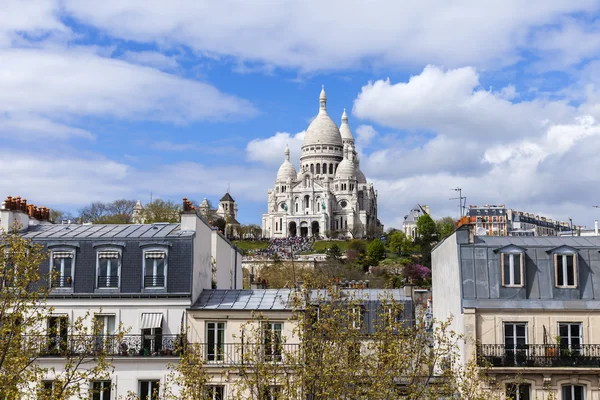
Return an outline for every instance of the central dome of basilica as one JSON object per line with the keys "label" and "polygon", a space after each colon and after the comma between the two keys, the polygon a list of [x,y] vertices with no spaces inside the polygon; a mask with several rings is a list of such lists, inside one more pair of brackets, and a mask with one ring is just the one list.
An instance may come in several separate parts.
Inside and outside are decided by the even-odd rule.
{"label": "central dome of basilica", "polygon": [[320,95],[320,109],[318,114],[308,127],[305,134],[303,146],[306,146],[322,144],[342,146],[342,137],[339,129],[335,122],[328,116],[326,109],[326,95],[323,88]]}

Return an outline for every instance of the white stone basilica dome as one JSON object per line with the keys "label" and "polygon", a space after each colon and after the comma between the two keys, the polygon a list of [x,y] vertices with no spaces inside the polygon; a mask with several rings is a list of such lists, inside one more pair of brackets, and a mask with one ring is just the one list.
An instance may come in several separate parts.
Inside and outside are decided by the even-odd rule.
{"label": "white stone basilica dome", "polygon": [[335,179],[356,179],[356,166],[352,160],[353,156],[353,149],[350,145],[350,147],[344,147],[344,152],[346,153],[344,158],[339,164],[335,175]]}
{"label": "white stone basilica dome", "polygon": [[323,88],[320,95],[320,109],[318,115],[311,123],[306,131],[303,146],[322,144],[342,146],[342,137],[339,128],[326,112],[326,95]]}
{"label": "white stone basilica dome", "polygon": [[290,161],[290,151],[288,146],[286,146],[285,153],[285,159],[278,171],[277,176],[277,181],[284,181],[284,182],[288,180],[288,178],[295,182],[297,177],[297,173],[293,165]]}

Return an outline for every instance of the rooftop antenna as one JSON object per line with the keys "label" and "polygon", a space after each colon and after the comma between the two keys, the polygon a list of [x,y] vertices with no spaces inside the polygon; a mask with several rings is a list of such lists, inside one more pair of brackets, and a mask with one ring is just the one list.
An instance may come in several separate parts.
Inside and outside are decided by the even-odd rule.
{"label": "rooftop antenna", "polygon": [[[459,200],[459,211],[460,215],[459,219],[463,217],[463,212],[466,207],[466,197],[462,197],[462,189],[458,187],[454,189],[450,189],[458,193],[459,196],[454,198],[450,198],[449,200]],[[464,199],[464,204],[463,202]]]}

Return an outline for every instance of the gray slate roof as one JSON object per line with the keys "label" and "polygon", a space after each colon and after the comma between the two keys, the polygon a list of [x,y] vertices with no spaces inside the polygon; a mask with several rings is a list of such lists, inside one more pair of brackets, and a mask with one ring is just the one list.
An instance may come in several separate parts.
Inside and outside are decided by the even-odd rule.
{"label": "gray slate roof", "polygon": [[23,237],[36,240],[57,239],[105,239],[109,238],[113,239],[139,239],[174,238],[194,235],[194,231],[180,231],[180,224],[160,223],[155,224],[87,224],[83,225],[79,224],[47,224],[34,226],[30,226],[27,231],[23,234]]}
{"label": "gray slate roof", "polygon": [[499,248],[510,245],[517,245],[525,248],[536,247],[542,247],[553,248],[565,245],[577,248],[582,247],[600,247],[600,237],[596,236],[588,236],[558,237],[554,236],[544,237],[530,237],[508,236],[504,237],[486,236],[475,236],[475,243],[468,246],[497,247]]}
{"label": "gray slate roof", "polygon": [[404,218],[404,222],[411,223],[416,223],[419,217],[427,213],[424,210],[421,205],[417,203]]}
{"label": "gray slate roof", "polygon": [[242,310],[290,310],[294,307],[291,301],[292,289],[264,289],[256,290],[252,289],[248,290],[220,290],[203,290],[198,300],[191,308],[196,309]]}
{"label": "gray slate roof", "polygon": [[[292,310],[294,305],[293,300],[294,289],[252,289],[248,290],[203,290],[198,300],[192,307],[192,309],[220,310]],[[406,297],[402,289],[395,289],[391,290],[383,289],[343,289],[343,297],[354,300],[369,301],[379,301],[385,296],[391,296],[397,301],[411,301],[410,297]],[[325,290],[313,290],[310,295],[311,301],[325,301],[330,299]]]}

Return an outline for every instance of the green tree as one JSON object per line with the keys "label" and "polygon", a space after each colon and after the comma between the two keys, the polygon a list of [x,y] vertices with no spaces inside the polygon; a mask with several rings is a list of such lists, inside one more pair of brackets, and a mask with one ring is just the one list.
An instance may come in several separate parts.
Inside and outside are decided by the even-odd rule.
{"label": "green tree", "polygon": [[367,257],[371,265],[377,265],[378,262],[384,258],[385,254],[385,246],[381,240],[377,238],[371,241],[367,247]]}
{"label": "green tree", "polygon": [[135,200],[120,199],[112,202],[93,202],[79,210],[79,217],[82,222],[88,222],[96,224],[102,223],[115,224],[124,224],[131,223],[133,209],[136,203]]}
{"label": "green tree", "polygon": [[387,246],[390,251],[397,254],[409,254],[413,252],[414,242],[406,236],[403,231],[395,231],[387,236]]}
{"label": "green tree", "polygon": [[333,261],[339,263],[343,262],[342,261],[342,253],[338,245],[337,244],[333,244],[327,249],[327,253],[326,258],[329,261]]}
{"label": "green tree", "polygon": [[[43,246],[21,237],[16,226],[9,232],[0,232],[0,383],[0,399],[53,399],[88,398],[89,394],[84,383],[94,380],[106,379],[112,369],[110,354],[111,345],[120,342],[123,333],[121,327],[110,343],[99,347],[96,339],[100,333],[98,325],[89,322],[90,313],[69,323],[70,336],[54,343],[48,341],[46,326],[47,319],[52,315],[52,308],[47,306],[47,298],[51,290],[49,284],[55,276],[51,273],[43,274],[41,270],[47,271],[47,252]],[[41,367],[37,362],[40,356],[49,354],[60,357],[62,366],[55,369]],[[54,376],[54,388],[50,394],[40,391],[41,380],[47,376]]]}
{"label": "green tree", "polygon": [[438,235],[437,241],[439,241],[450,235],[455,230],[457,225],[455,220],[451,217],[447,216],[436,221],[436,227]]}
{"label": "green tree", "polygon": [[149,203],[145,206],[141,213],[142,220],[146,223],[150,224],[151,223],[162,222],[175,223],[180,221],[180,214],[182,210],[181,205],[170,200],[156,199]]}
{"label": "green tree", "polygon": [[436,225],[432,218],[427,214],[423,214],[417,221],[417,231],[420,238],[423,243],[431,243],[435,238],[436,233],[437,235],[437,231]]}

